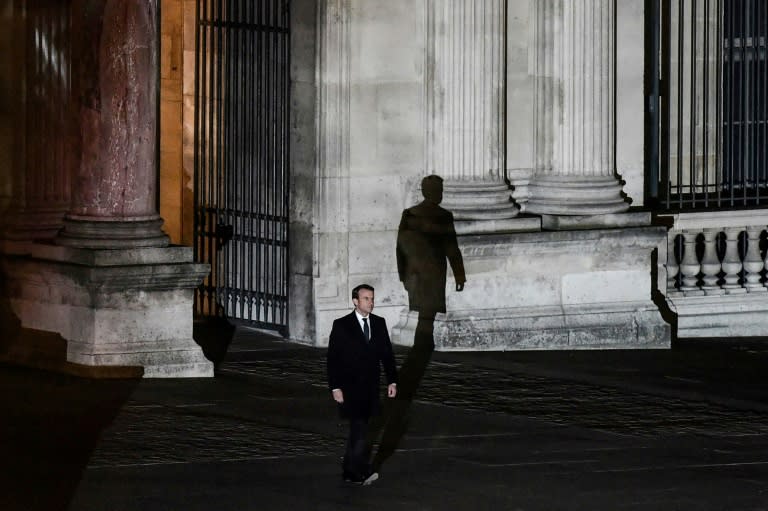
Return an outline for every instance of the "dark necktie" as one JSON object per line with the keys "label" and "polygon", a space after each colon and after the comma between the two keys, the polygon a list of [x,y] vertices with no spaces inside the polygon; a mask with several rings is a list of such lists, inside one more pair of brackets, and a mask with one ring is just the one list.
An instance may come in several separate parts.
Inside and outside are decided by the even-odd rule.
{"label": "dark necktie", "polygon": [[370,331],[368,323],[368,318],[362,318],[363,320],[364,325],[363,327],[363,331],[366,341],[370,341]]}

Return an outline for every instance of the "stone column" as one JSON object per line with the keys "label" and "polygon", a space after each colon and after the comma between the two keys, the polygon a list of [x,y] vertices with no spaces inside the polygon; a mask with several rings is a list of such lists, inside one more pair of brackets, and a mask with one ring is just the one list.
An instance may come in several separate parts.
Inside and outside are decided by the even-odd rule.
{"label": "stone column", "polygon": [[[72,63],[76,114],[73,121],[81,149],[74,180],[71,208],[53,246],[49,243],[6,243],[7,252],[0,262],[8,281],[9,303],[25,332],[13,345],[0,346],[0,358],[90,376],[142,374],[146,377],[188,377],[213,376],[213,366],[193,338],[193,292],[210,270],[208,265],[193,262],[192,247],[169,246],[157,209],[157,95],[159,43],[158,0],[72,0]],[[45,332],[42,340],[33,332]]]}
{"label": "stone column", "polygon": [[71,97],[69,28],[70,24],[69,7],[66,2],[49,0],[27,3],[11,3],[5,23],[2,47],[5,58],[4,88],[10,92],[1,101],[0,110],[9,114],[2,122],[0,129],[2,167],[8,166],[3,175],[10,179],[11,201],[6,214],[0,221],[0,237],[15,240],[45,239],[54,237],[62,225],[63,218],[70,204],[70,178],[74,163],[71,131]]}
{"label": "stone column", "polygon": [[444,207],[454,213],[457,232],[494,232],[514,229],[515,222],[509,222],[519,213],[511,198],[511,191],[504,179],[504,84],[505,0],[427,0],[426,116],[426,174],[439,174],[444,180]]}
{"label": "stone column", "polygon": [[536,173],[530,185],[530,198],[527,211],[546,215],[601,215],[626,211],[629,205],[622,196],[621,184],[615,175],[615,121],[614,100],[615,78],[615,0],[543,0],[536,2],[535,33],[535,128],[536,132],[534,153]]}
{"label": "stone column", "polygon": [[74,0],[73,5],[73,42],[76,122],[81,148],[79,165],[76,170],[72,204],[63,229],[56,240],[57,244],[85,248],[159,247],[168,245],[168,238],[161,230],[162,221],[157,211],[157,99],[159,45],[158,0],[101,1],[89,0]]}

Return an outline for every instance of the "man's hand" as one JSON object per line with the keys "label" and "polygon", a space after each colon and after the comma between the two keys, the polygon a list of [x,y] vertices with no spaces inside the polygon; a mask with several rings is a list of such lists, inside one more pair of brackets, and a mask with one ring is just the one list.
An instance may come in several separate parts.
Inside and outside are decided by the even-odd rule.
{"label": "man's hand", "polygon": [[462,281],[461,283],[457,282],[456,285],[456,290],[457,292],[461,292],[462,291],[464,287],[464,283]]}
{"label": "man's hand", "polygon": [[334,389],[332,392],[332,396],[335,401],[340,404],[344,403],[343,393],[341,389]]}
{"label": "man's hand", "polygon": [[392,383],[394,384],[389,384],[387,390],[387,395],[390,399],[395,397],[397,393],[397,389],[396,384]]}

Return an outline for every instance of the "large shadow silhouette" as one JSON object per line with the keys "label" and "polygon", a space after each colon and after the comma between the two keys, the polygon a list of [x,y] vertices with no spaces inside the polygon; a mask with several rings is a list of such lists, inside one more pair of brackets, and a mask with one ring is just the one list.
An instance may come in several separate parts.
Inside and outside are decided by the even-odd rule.
{"label": "large shadow silhouette", "polygon": [[[66,365],[66,341],[57,334],[24,329],[13,311],[8,296],[6,276],[0,269],[0,389],[0,468],[0,510],[46,511],[67,509],[103,430],[110,425],[139,383],[139,378],[89,379],[24,366],[32,365],[61,371]],[[20,359],[19,365],[12,364],[5,358]],[[129,369],[126,373],[142,374]]]}
{"label": "large shadow silhouette", "polygon": [[394,453],[408,426],[410,408],[434,350],[434,320],[437,312],[446,312],[445,290],[447,275],[447,264],[450,263],[456,283],[456,291],[462,291],[466,280],[462,257],[458,246],[452,213],[438,205],[442,202],[443,188],[443,179],[436,175],[429,175],[422,180],[421,187],[424,201],[403,211],[398,232],[396,252],[399,277],[408,293],[410,310],[418,312],[418,320],[413,344],[399,372],[397,397],[389,402],[381,422],[372,429],[372,434],[378,436],[381,432],[381,440],[373,462],[374,469],[379,470],[385,461]]}
{"label": "large shadow silhouette", "polygon": [[221,364],[226,357],[230,345],[234,337],[236,327],[227,316],[223,306],[217,303],[216,307],[217,313],[213,316],[201,316],[195,317],[193,325],[193,339],[201,348],[205,357],[214,364],[214,370],[217,372]]}

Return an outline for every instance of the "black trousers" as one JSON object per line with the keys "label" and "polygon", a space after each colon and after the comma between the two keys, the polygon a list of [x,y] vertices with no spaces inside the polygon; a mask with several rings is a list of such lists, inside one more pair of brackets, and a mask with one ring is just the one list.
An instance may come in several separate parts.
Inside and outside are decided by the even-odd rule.
{"label": "black trousers", "polygon": [[368,418],[356,418],[349,421],[350,428],[346,451],[343,462],[343,466],[344,476],[352,479],[359,480],[365,479],[370,473],[370,450],[367,440]]}

